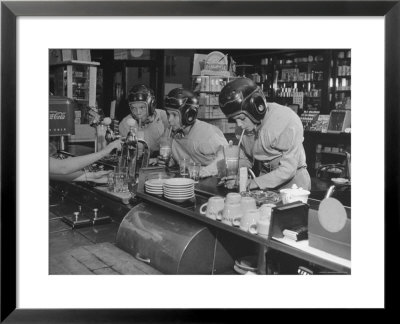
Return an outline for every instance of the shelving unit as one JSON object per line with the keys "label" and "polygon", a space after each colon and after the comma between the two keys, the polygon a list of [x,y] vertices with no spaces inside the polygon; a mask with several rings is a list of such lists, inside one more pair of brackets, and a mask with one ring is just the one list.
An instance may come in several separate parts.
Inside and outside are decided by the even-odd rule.
{"label": "shelving unit", "polygon": [[[330,51],[321,50],[311,50],[309,51],[286,51],[268,55],[263,57],[243,58],[243,62],[237,65],[237,69],[238,75],[249,77],[259,85],[263,90],[266,97],[267,101],[274,101],[284,105],[299,104],[300,111],[315,111],[329,113],[329,103],[327,99],[329,74]],[[261,65],[255,64],[246,64],[250,59],[252,63],[256,60],[261,61]]]}
{"label": "shelving unit", "polygon": [[[50,66],[51,69],[54,76],[54,94],[60,96],[64,96],[75,100],[81,113],[84,113],[86,107],[94,107],[96,103],[96,90],[97,68],[100,64],[97,62],[88,62],[72,60],[57,63]],[[86,121],[84,114],[76,114],[76,118],[80,118],[78,124],[87,122]]]}
{"label": "shelving unit", "polygon": [[332,52],[331,65],[331,78],[329,84],[329,96],[330,106],[331,110],[336,109],[351,109],[351,50],[344,50],[336,50]]}
{"label": "shelving unit", "polygon": [[199,109],[197,118],[205,121],[216,126],[222,130],[224,134],[233,134],[235,131],[236,123],[229,123],[228,120],[222,111],[219,106],[219,94],[222,89],[227,83],[235,78],[230,76],[208,75],[202,75],[198,76],[192,76],[192,88],[198,97],[199,99]]}

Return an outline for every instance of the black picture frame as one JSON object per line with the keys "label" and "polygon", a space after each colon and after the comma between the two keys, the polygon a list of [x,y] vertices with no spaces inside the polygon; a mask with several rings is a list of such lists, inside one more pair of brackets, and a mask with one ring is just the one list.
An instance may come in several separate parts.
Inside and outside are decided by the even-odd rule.
{"label": "black picture frame", "polygon": [[[122,2],[104,1],[100,2],[82,1],[2,1],[1,6],[1,284],[1,322],[14,323],[37,323],[140,322],[156,321],[163,322],[216,322],[222,318],[226,318],[226,311],[220,310],[212,316],[196,310],[116,309],[16,309],[16,302],[16,184],[16,53],[16,19],[20,16],[385,16],[385,207],[385,247],[389,248],[388,239],[392,234],[398,237],[399,223],[399,193],[398,189],[399,169],[399,149],[400,65],[400,0],[395,1],[215,1],[127,1]],[[389,273],[387,264],[389,260],[385,257],[385,281],[394,287],[397,274]],[[385,298],[385,309],[393,305],[389,298]],[[386,217],[390,208],[390,217]]]}

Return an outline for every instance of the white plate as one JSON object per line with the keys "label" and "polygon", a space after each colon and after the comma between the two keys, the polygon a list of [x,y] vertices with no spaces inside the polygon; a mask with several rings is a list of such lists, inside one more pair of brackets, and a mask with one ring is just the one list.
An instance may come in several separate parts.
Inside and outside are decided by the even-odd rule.
{"label": "white plate", "polygon": [[194,197],[194,194],[180,195],[168,195],[164,194],[165,197],[175,199],[180,199]]}
{"label": "white plate", "polygon": [[163,185],[157,185],[145,184],[145,187],[158,188],[163,188]]}
{"label": "white plate", "polygon": [[159,191],[163,191],[163,188],[157,188],[149,187],[145,187],[146,190],[152,190]]}
{"label": "white plate", "polygon": [[148,194],[153,195],[160,197],[164,196],[163,195],[162,193],[157,193],[147,192]]}
{"label": "white plate", "polygon": [[144,186],[148,188],[161,188],[164,186],[160,185],[156,185],[158,186],[146,184]]}
{"label": "white plate", "polygon": [[234,266],[234,270],[238,273],[242,275],[245,275],[249,272],[253,272],[251,271],[246,270],[239,268],[236,264]]}
{"label": "white plate", "polygon": [[194,186],[177,187],[175,187],[163,186],[164,190],[178,191],[181,190],[194,190]]}
{"label": "white plate", "polygon": [[163,194],[163,191],[161,190],[147,190],[146,188],[146,192],[154,193],[158,193]]}
{"label": "white plate", "polygon": [[178,191],[185,191],[190,190],[194,191],[194,188],[189,186],[190,187],[181,187],[177,188],[177,187],[172,188],[164,186],[163,189],[166,190],[173,191],[171,192]]}
{"label": "white plate", "polygon": [[195,183],[193,179],[185,178],[173,178],[165,180],[164,185],[168,187],[179,187],[193,185]]}
{"label": "white plate", "polygon": [[166,189],[164,189],[164,192],[167,193],[173,194],[190,193],[194,193],[194,190],[193,189],[183,190],[179,190],[173,191]]}
{"label": "white plate", "polygon": [[180,202],[180,203],[188,200],[194,197],[193,195],[193,197],[185,198],[179,198],[181,199],[173,198],[169,198],[165,197],[169,200],[176,201],[176,202]]}
{"label": "white plate", "polygon": [[244,265],[245,264],[241,264],[237,259],[235,262],[235,266],[241,270],[246,271],[246,272],[249,271],[255,271],[258,269],[253,267],[252,267]]}
{"label": "white plate", "polygon": [[162,186],[166,180],[167,179],[150,179],[145,182],[145,184],[150,185]]}

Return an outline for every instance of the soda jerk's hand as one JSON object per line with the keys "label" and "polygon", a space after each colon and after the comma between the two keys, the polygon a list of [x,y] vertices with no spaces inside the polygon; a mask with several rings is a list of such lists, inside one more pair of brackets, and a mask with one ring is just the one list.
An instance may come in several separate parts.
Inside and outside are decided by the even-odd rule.
{"label": "soda jerk's hand", "polygon": [[104,150],[106,154],[110,154],[114,149],[118,149],[116,150],[120,151],[122,147],[122,143],[121,139],[117,139],[109,144],[104,148]]}

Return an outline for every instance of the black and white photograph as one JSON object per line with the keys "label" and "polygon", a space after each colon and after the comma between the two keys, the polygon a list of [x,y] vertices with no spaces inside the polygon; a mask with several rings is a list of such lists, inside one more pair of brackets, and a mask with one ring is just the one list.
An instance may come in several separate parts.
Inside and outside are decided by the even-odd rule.
{"label": "black and white photograph", "polygon": [[389,250],[397,245],[388,242],[397,236],[398,220],[389,208],[398,207],[398,189],[399,21],[399,1],[213,1],[126,1],[2,1],[1,122],[2,193],[1,200],[1,320],[65,323],[96,322],[234,322],[233,317],[245,310],[251,322],[258,309],[262,318],[270,309],[389,308],[386,283],[395,287]]}
{"label": "black and white photograph", "polygon": [[188,274],[215,275],[326,275],[351,274],[351,48],[334,49],[49,49],[49,274],[104,275]]}

